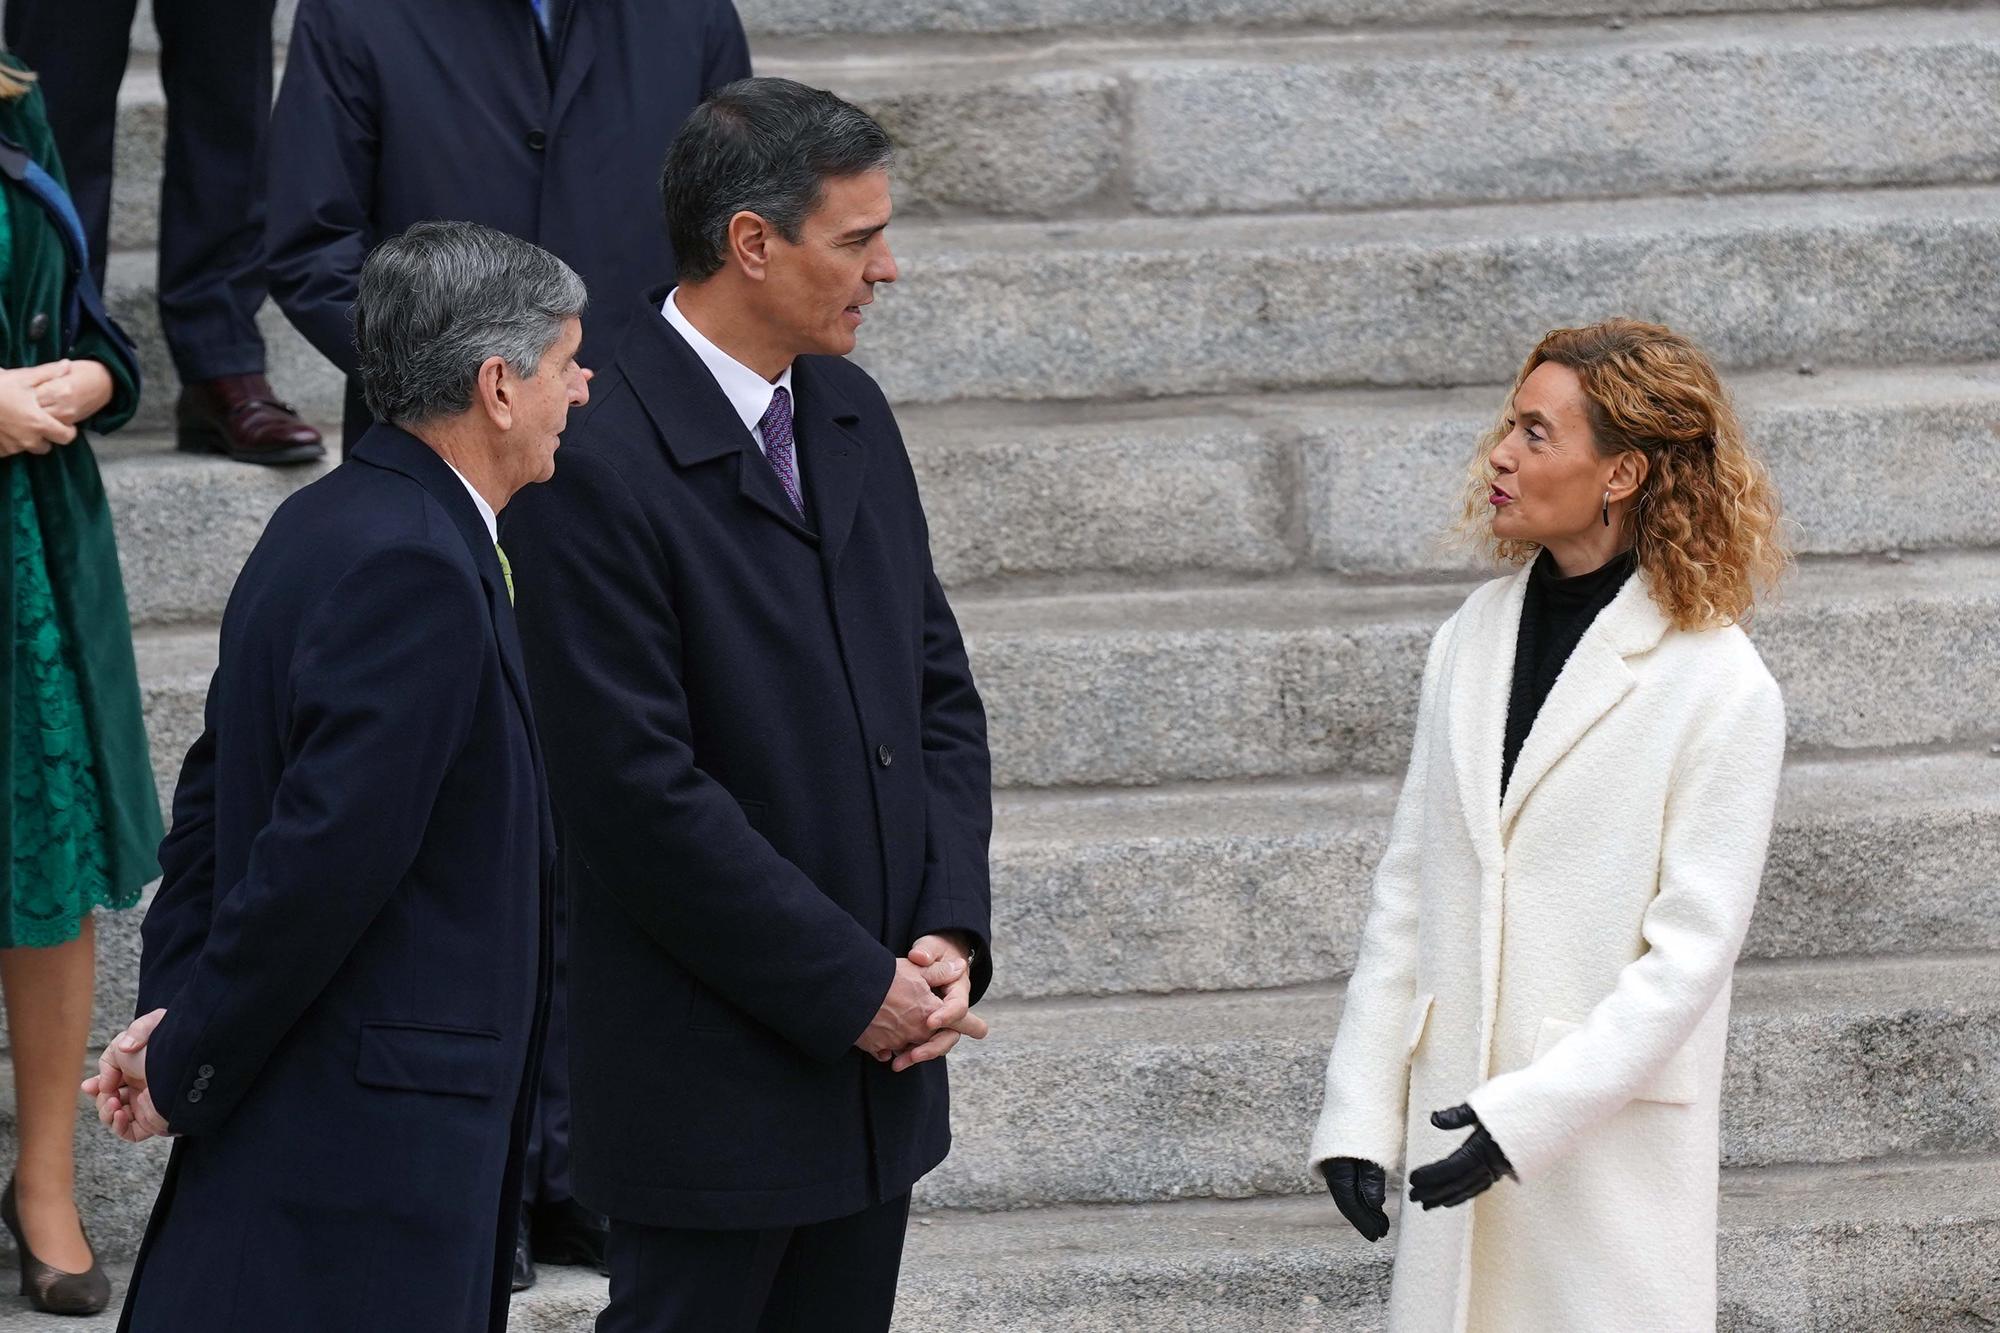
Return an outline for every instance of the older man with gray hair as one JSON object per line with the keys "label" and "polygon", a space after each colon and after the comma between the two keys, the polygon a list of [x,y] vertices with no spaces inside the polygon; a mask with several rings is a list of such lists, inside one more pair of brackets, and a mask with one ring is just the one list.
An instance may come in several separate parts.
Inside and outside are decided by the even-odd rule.
{"label": "older man with gray hair", "polygon": [[549,477],[569,407],[586,401],[589,373],[576,365],[584,285],[561,261],[528,243],[467,223],[425,223],[382,245],[365,264],[355,322],[366,393],[379,421],[341,467],[283,504],[241,574],[226,610],[202,736],[186,756],[161,857],[164,879],[145,922],[139,1018],[107,1051],[86,1089],[121,1138],[178,1135],[119,1325],[136,1333],[253,1329],[308,1333],[501,1333],[521,1168],[549,993],[553,830],[495,515],[520,488]]}

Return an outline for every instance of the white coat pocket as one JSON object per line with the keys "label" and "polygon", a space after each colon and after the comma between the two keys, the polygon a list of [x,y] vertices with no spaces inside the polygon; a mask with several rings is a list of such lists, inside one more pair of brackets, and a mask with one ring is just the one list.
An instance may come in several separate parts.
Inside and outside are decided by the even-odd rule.
{"label": "white coat pocket", "polygon": [[1412,1003],[1407,1021],[1405,1046],[1406,1058],[1413,1056],[1423,1037],[1434,1001],[1434,994],[1424,994],[1417,997]]}
{"label": "white coat pocket", "polygon": [[[1700,1073],[1693,1045],[1683,1045],[1657,1074],[1635,1093],[1633,1100],[1672,1104],[1692,1104],[1697,1100],[1700,1088]],[[1543,1020],[1535,1047],[1534,1058],[1538,1060],[1562,1039],[1582,1027],[1581,1023],[1549,1017]]]}

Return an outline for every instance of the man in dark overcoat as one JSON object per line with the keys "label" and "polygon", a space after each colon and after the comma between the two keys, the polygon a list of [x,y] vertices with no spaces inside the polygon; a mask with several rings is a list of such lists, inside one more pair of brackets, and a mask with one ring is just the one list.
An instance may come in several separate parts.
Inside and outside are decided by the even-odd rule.
{"label": "man in dark overcoat", "polygon": [[473,220],[534,242],[571,264],[597,298],[582,354],[584,365],[597,365],[615,350],[630,296],[673,275],[673,256],[657,224],[658,165],[676,130],[705,93],[751,73],[747,41],[731,0],[456,0],[452,3],[412,3],[408,0],[301,0],[270,128],[266,257],[273,298],[297,329],[351,379],[344,439],[350,446],[370,422],[358,388],[350,315],[362,259],[377,241],[421,220],[441,217]]}
{"label": "man in dark overcoat", "polygon": [[[425,218],[470,219],[537,243],[575,267],[597,299],[586,331],[583,364],[608,362],[637,292],[672,277],[675,260],[657,221],[657,174],[667,143],[705,93],[750,73],[748,46],[731,0],[507,0],[302,0],[271,125],[268,269],[274,300],[315,347],[349,376],[343,440],[350,446],[371,423],[358,386],[349,312],[362,259],[374,242]],[[527,1197],[513,1279],[517,1289],[533,1284],[534,1261],[603,1264],[603,1221],[576,1206],[571,1186],[564,987],[565,908],[558,899],[556,998],[530,1151]]]}
{"label": "man in dark overcoat", "polygon": [[434,222],[383,245],[363,272],[358,335],[370,398],[383,418],[344,465],[284,503],[245,566],[226,609],[204,732],[185,761],[161,858],[165,877],[145,921],[139,1020],[108,1049],[88,1090],[121,1136],[179,1135],[133,1276],[120,1328],[135,1333],[277,1330],[298,1333],[502,1333],[523,1153],[548,992],[554,833],[496,516],[519,488],[548,477],[569,406],[586,400],[588,375],[575,364],[585,290],[572,270],[530,244],[471,224]]}
{"label": "man in dark overcoat", "polygon": [[610,1217],[611,1296],[598,1333],[880,1333],[889,1323],[912,1185],[944,1158],[950,1142],[944,1054],[962,1033],[985,1030],[968,1008],[988,981],[990,776],[984,715],[953,614],[933,572],[917,485],[892,413],[872,378],[846,360],[876,285],[893,280],[887,140],[873,120],[836,97],[784,80],[757,78],[720,90],[682,128],[661,179],[682,285],[649,294],[565,452],[562,473],[508,515],[531,677],[544,726],[572,914],[571,1025],[577,1195]]}

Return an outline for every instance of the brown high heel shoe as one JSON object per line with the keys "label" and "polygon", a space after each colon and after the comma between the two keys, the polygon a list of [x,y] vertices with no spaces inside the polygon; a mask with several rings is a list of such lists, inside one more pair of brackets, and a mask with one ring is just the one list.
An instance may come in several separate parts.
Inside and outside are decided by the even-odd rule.
{"label": "brown high heel shoe", "polygon": [[38,1260],[27,1245],[17,1212],[15,1182],[11,1175],[4,1192],[0,1196],[0,1221],[12,1235],[18,1250],[21,1275],[21,1292],[39,1312],[63,1315],[94,1315],[106,1309],[111,1298],[111,1282],[96,1259],[93,1246],[91,1267],[85,1273],[66,1273]]}

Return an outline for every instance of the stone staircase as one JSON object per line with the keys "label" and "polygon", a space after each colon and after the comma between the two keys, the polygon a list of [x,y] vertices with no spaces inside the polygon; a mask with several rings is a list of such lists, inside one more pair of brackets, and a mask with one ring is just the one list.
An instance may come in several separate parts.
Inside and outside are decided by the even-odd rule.
{"label": "stone staircase", "polygon": [[[954,1059],[957,1150],[920,1188],[898,1327],[1022,1333],[1380,1329],[1391,1256],[1353,1236],[1303,1174],[1305,1140],[1410,732],[1425,641],[1479,575],[1439,542],[1465,456],[1531,341],[1545,328],[1628,312],[1683,326],[1721,358],[1796,521],[1802,568],[1753,631],[1787,694],[1793,748],[1763,897],[1740,970],[1723,1119],[1722,1327],[1729,1330],[1972,1330],[2000,1320],[2000,674],[2000,6],[1703,0],[741,0],[762,70],[829,85],[873,107],[904,144],[894,238],[904,273],[864,332],[862,356],[897,402],[994,728],[995,1035]],[[161,435],[173,386],[151,304],[159,81],[142,57],[127,81],[112,298],[147,348],[154,391],[135,433],[103,444],[163,787],[197,728],[221,603],[268,510],[318,469],[274,472],[173,455]],[[81,1131],[86,1213],[107,1252],[130,1253],[162,1154],[115,1144],[92,1123]],[[581,1333],[604,1297],[600,1278],[556,1269],[514,1304],[517,1330]],[[319,421],[338,420],[339,381],[269,310],[275,379]],[[130,1013],[136,913],[104,919],[99,1029]]]}

